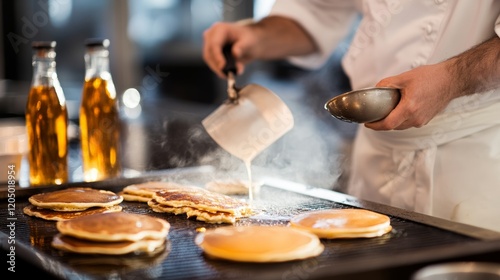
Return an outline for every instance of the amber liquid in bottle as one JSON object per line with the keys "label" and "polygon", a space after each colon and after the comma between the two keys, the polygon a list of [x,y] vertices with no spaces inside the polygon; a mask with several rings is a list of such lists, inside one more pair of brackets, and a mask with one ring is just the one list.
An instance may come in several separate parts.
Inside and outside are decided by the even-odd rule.
{"label": "amber liquid in bottle", "polygon": [[103,56],[101,49],[92,51],[95,53],[87,53],[87,73],[84,84],[83,89],[80,111],[80,131],[83,167],[83,176],[85,181],[94,181],[101,180],[118,176],[121,172],[120,149],[120,133],[121,125],[116,98],[116,91],[111,76],[107,70],[107,50]]}
{"label": "amber liquid in bottle", "polygon": [[120,122],[117,108],[114,97],[114,87],[109,85],[108,81],[97,77],[85,81],[83,93],[82,104],[80,111],[80,121],[82,153],[84,176],[84,181],[93,181],[118,176],[121,171],[121,166],[119,158]]}
{"label": "amber liquid in bottle", "polygon": [[33,82],[28,97],[25,116],[29,147],[28,159],[29,161],[29,180],[31,186],[56,184],[58,185],[68,181],[67,159],[68,147],[67,131],[68,123],[67,110],[63,93],[58,81],[55,72],[55,63],[42,58],[39,62],[36,57],[34,64],[35,71]]}

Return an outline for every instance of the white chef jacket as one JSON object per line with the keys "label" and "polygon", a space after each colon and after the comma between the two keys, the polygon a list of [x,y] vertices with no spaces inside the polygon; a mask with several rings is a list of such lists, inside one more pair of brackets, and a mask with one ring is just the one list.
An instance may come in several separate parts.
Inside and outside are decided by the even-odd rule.
{"label": "white chef jacket", "polygon": [[[360,125],[354,143],[348,192],[357,197],[460,222],[500,231],[500,88],[489,92],[475,94],[454,99],[442,112],[422,128],[412,128],[400,131],[375,131]],[[279,15],[294,19],[312,36],[319,48],[320,52],[302,57],[291,57],[290,61],[302,67],[315,68],[323,65],[337,45],[346,35],[357,16],[361,14],[362,18],[353,40],[342,61],[343,66],[350,79],[353,90],[373,86],[383,78],[399,74],[421,65],[437,63],[458,54],[494,36],[500,36],[500,0],[459,1],[455,0],[369,0],[344,1],[324,0],[277,0],[269,15]]]}

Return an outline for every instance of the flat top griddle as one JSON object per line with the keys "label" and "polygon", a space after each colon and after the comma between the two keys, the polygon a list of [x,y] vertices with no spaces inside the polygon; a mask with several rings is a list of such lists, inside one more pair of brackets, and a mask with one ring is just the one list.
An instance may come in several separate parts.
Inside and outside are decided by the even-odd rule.
{"label": "flat top griddle", "polygon": [[[163,218],[172,225],[165,248],[153,255],[131,254],[119,256],[85,255],[63,252],[51,247],[50,243],[54,235],[58,233],[54,222],[24,215],[22,209],[29,204],[27,200],[34,190],[16,189],[15,208],[11,216],[8,211],[0,211],[1,225],[0,239],[3,250],[10,250],[9,240],[15,239],[16,256],[61,279],[267,279],[343,279],[352,273],[422,263],[446,260],[475,253],[500,252],[500,233],[488,231],[382,205],[359,200],[336,192],[304,186],[296,186],[291,182],[272,179],[262,186],[261,192],[254,202],[254,207],[260,212],[255,216],[239,220],[235,226],[253,224],[276,225],[286,225],[293,215],[312,210],[336,208],[363,208],[387,214],[391,219],[393,231],[381,237],[365,239],[321,240],[326,249],[319,257],[304,260],[281,263],[258,264],[233,262],[208,258],[193,242],[199,227],[211,228],[229,225],[209,224],[191,219],[187,219],[185,215],[176,215],[153,212],[145,203],[133,202],[122,202],[123,211]],[[171,175],[175,174],[175,179],[181,178],[175,171],[171,174],[86,184],[82,185],[119,192],[127,185],[141,181],[172,180]],[[8,192],[4,190],[1,208],[8,209]],[[14,223],[15,229],[6,227],[10,223]],[[69,184],[58,188],[76,186]]]}

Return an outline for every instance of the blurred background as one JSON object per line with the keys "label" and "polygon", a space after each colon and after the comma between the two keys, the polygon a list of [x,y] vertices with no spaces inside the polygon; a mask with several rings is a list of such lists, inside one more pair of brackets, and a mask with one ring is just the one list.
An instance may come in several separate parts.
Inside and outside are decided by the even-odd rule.
{"label": "blurred background", "polygon": [[[66,98],[71,125],[69,137],[73,148],[70,152],[70,165],[73,181],[80,181],[78,139],[78,114],[85,69],[84,56],[84,39],[97,37],[110,39],[110,62],[111,72],[118,94],[123,121],[123,163],[128,170],[139,172],[209,164],[231,172],[236,176],[245,170],[243,164],[220,149],[207,135],[201,125],[201,121],[226,99],[226,83],[211,72],[202,59],[202,33],[216,21],[234,21],[251,18],[257,20],[268,13],[274,1],[269,0],[39,0],[0,0],[0,120],[5,121],[24,121],[24,111],[32,75],[31,61],[32,57],[31,41],[52,40],[57,42],[57,73]],[[284,61],[261,61],[250,64],[243,75],[237,77],[237,85],[257,83],[269,88],[282,98],[294,114],[296,127],[254,160],[253,167],[256,174],[263,170],[274,175],[317,186],[342,190],[348,170],[348,153],[356,125],[341,122],[331,117],[323,107],[324,103],[333,96],[349,90],[349,83],[340,67],[339,62],[351,38],[345,38],[327,64],[320,69],[312,70],[300,69]]]}

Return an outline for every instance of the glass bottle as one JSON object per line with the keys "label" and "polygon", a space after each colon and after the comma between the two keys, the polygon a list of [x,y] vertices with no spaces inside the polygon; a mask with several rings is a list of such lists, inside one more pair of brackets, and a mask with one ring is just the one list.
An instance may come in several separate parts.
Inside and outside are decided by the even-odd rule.
{"label": "glass bottle", "polygon": [[57,42],[51,41],[47,42],[43,41],[37,41],[32,43],[33,54],[33,76],[30,90],[27,102],[25,115],[27,132],[29,144],[28,160],[29,168],[29,178],[30,186],[47,185],[54,184],[58,185],[68,182],[68,167],[67,163],[68,145],[67,131],[68,127],[68,116],[65,97],[57,76],[55,59],[56,55],[55,48]]}
{"label": "glass bottle", "polygon": [[121,175],[120,141],[120,127],[121,127],[115,88],[109,69],[109,40],[105,39],[88,39],[85,43],[86,48],[85,57],[86,70],[81,102],[79,119],[82,154],[83,174],[84,181],[96,181],[114,177]]}

